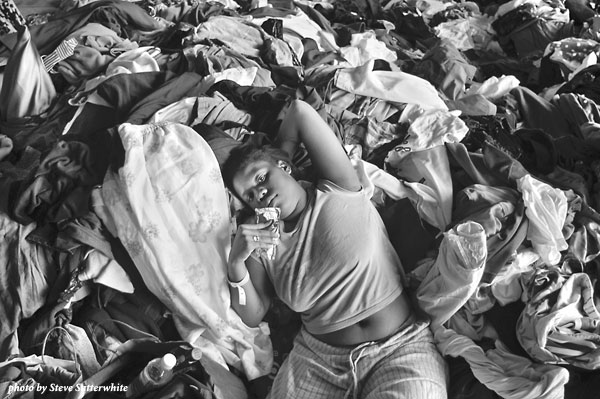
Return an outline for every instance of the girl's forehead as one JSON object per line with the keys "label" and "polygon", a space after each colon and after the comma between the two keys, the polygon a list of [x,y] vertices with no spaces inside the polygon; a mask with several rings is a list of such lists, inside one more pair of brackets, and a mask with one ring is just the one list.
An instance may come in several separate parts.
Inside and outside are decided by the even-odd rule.
{"label": "girl's forehead", "polygon": [[276,165],[274,163],[268,160],[264,159],[257,159],[249,162],[238,171],[239,172],[247,174],[252,174],[262,169],[271,167]]}
{"label": "girl's forehead", "polygon": [[255,174],[264,169],[273,166],[269,161],[263,160],[254,160],[241,167],[234,175],[233,179],[234,183],[243,183],[244,180],[252,179]]}

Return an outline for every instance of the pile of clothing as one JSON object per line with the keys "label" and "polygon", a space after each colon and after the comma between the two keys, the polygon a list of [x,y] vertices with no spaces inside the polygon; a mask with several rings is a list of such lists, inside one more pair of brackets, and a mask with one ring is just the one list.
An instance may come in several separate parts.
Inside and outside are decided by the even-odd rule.
{"label": "pile of clothing", "polygon": [[[450,398],[594,398],[600,387],[600,315],[597,310],[600,243],[600,92],[600,18],[593,3],[582,0],[443,1],[439,0],[138,0],[91,0],[49,1],[41,5],[19,0],[0,2],[2,85],[0,91],[0,320],[0,372],[20,360],[41,382],[52,378],[72,384],[95,374],[125,341],[151,335],[161,340],[182,339],[201,349],[206,356],[246,381],[268,381],[253,394],[260,398],[281,363],[298,327],[297,318],[279,302],[261,326],[249,329],[231,308],[225,268],[239,204],[225,189],[219,170],[232,147],[249,140],[267,144],[276,137],[282,111],[293,98],[311,103],[337,134],[382,216],[421,310],[431,318],[437,346],[450,363]],[[307,180],[311,175],[311,163],[301,150],[294,161]],[[0,391],[16,379],[0,381]]]}

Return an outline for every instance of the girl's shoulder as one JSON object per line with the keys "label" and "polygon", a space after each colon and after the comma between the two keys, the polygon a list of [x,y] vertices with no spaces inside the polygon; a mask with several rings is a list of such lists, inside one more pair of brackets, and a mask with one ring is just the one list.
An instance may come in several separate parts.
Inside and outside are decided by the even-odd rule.
{"label": "girl's shoulder", "polygon": [[358,191],[354,191],[344,188],[329,180],[321,179],[315,184],[315,189],[321,192],[328,193],[335,193],[353,195],[360,195],[364,194],[364,190],[362,185]]}

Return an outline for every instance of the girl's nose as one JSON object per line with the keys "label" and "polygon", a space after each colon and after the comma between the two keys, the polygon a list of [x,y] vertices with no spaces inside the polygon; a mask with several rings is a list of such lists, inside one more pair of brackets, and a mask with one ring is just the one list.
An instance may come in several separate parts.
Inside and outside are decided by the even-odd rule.
{"label": "girl's nose", "polygon": [[267,195],[267,189],[264,187],[260,187],[258,193],[258,200],[259,202],[263,200]]}

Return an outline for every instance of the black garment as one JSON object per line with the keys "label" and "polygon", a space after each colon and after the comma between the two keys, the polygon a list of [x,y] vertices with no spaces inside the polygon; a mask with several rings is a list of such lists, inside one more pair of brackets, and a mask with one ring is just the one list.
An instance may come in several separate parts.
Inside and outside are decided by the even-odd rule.
{"label": "black garment", "polygon": [[339,0],[333,3],[333,10],[329,11],[323,11],[326,18],[334,24],[340,24],[347,25],[359,22],[365,22],[371,18],[372,14],[370,15],[366,12],[368,7],[367,2],[362,0]]}
{"label": "black garment", "polygon": [[507,346],[511,353],[521,356],[529,357],[517,339],[516,327],[517,321],[525,307],[524,303],[520,301],[518,301],[502,306],[497,304],[491,309],[485,312],[485,318],[494,328],[498,334],[501,341]]}
{"label": "black garment", "polygon": [[266,132],[270,134],[276,133],[279,126],[277,116],[280,112],[283,106],[296,97],[296,89],[282,85],[275,88],[246,86],[242,86],[230,80],[225,80],[215,84],[208,90],[207,95],[210,95],[216,91],[222,94],[238,108],[247,111],[253,116],[249,127],[253,130]]}
{"label": "black garment", "polygon": [[513,133],[519,143],[522,150],[521,156],[515,158],[522,163],[525,168],[530,171],[537,174],[547,174],[552,172],[557,165],[558,159],[558,154],[552,137],[540,129],[519,129]]}
{"label": "black garment", "polygon": [[395,32],[412,42],[420,40],[436,38],[432,29],[426,24],[421,15],[417,12],[415,7],[405,5],[392,7],[392,9],[385,12],[385,19],[387,19],[395,24]]}
{"label": "black garment", "polygon": [[283,39],[283,20],[274,18],[270,18],[261,24],[261,28],[266,32],[272,36],[278,39]]}
{"label": "black garment", "polygon": [[417,62],[410,72],[411,73],[427,80],[450,99],[455,100],[459,98],[464,94],[467,84],[471,83],[477,69],[474,65],[471,65],[458,49],[448,40],[442,39],[434,46],[427,51],[419,62]]}
{"label": "black garment", "polygon": [[600,390],[600,371],[587,372],[573,368],[569,370],[570,375],[568,383],[565,386],[565,399],[596,399]]}
{"label": "black garment", "polygon": [[218,2],[214,2],[200,2],[197,4],[183,16],[182,21],[190,24],[194,26],[197,26],[202,23],[207,21],[210,17],[220,15],[236,15],[237,13],[232,10],[227,9],[224,4]]}
{"label": "black garment", "polygon": [[451,6],[441,11],[440,11],[433,15],[429,24],[431,27],[435,27],[440,24],[444,22],[460,19],[466,19],[471,15],[471,11],[463,7],[457,6]]}
{"label": "black garment", "polygon": [[[97,87],[97,94],[114,107],[113,111],[115,118],[119,123],[125,121],[135,105],[154,93],[156,90],[168,84],[168,82],[175,78],[175,75],[169,72],[144,72],[146,73],[122,74],[111,76]],[[114,125],[105,125],[95,130],[105,129]],[[83,123],[87,118],[80,118]],[[81,129],[76,130],[81,132]]]}
{"label": "black garment", "polygon": [[514,138],[509,122],[505,116],[497,114],[495,115],[471,116],[465,115],[461,117],[469,129],[466,137],[461,141],[467,148],[470,152],[475,152],[481,149],[484,144],[489,144],[499,149],[517,159],[521,158],[522,150],[518,141]]}
{"label": "black garment", "polygon": [[[135,32],[154,31],[160,29],[160,24],[151,17],[140,7],[134,3],[117,0],[102,0],[92,2],[63,14],[53,16],[46,24],[29,26],[33,42],[41,55],[51,53],[61,42],[68,35],[90,22],[104,23],[123,38],[128,38]],[[3,38],[4,43],[10,42],[10,38]]]}
{"label": "black garment", "polygon": [[535,5],[531,3],[527,3],[509,11],[492,22],[492,26],[499,36],[505,36],[516,30],[518,28],[523,26],[527,23],[536,19],[535,9]]}
{"label": "black garment", "polygon": [[575,93],[584,95],[598,104],[600,104],[600,64],[595,64],[589,66],[578,73],[571,79],[562,86],[560,88],[557,92],[557,94],[568,93]]}
{"label": "black garment", "polygon": [[315,40],[311,38],[303,38],[302,42],[304,50],[301,60],[302,65],[306,68],[309,68],[315,66],[329,64],[335,60],[339,60],[340,56],[333,51],[323,51],[319,50],[318,46]]}
{"label": "black garment", "polygon": [[13,0],[2,0],[0,3],[0,35],[11,33],[16,31],[16,27],[25,25],[25,20]]}
{"label": "black garment", "polygon": [[549,55],[541,58],[538,79],[537,83],[542,87],[549,87],[557,84],[561,84],[565,82],[564,76],[561,71],[561,68],[559,64],[551,60]]}
{"label": "black garment", "polygon": [[85,215],[88,211],[88,199],[92,186],[100,183],[103,177],[95,174],[92,167],[90,148],[84,143],[72,141],[59,141],[49,153],[44,156],[36,170],[29,176],[17,185],[11,187],[14,191],[13,201],[9,203],[9,213],[13,219],[24,225],[36,221],[40,223],[59,222],[68,219]]}
{"label": "black garment", "polygon": [[401,261],[402,267],[405,273],[410,273],[415,267],[418,261],[426,257],[429,251],[435,250],[439,244],[436,239],[436,235],[440,232],[438,230],[421,219],[411,203],[408,199],[402,199],[385,206],[380,211],[381,216],[387,231],[389,238]]}
{"label": "black garment", "polygon": [[[157,76],[155,80],[151,80],[152,91],[145,83],[140,87],[143,91],[150,90],[146,96],[138,99],[132,106],[125,121],[134,124],[144,124],[154,113],[170,104],[187,97],[198,96],[205,94],[206,86],[202,84],[203,77],[197,73],[187,72],[186,73],[173,77],[172,73],[161,78]],[[116,86],[112,86],[116,94],[118,90],[119,95],[124,95],[123,99],[128,99],[127,93],[121,90]],[[160,83],[163,78],[164,83],[157,87],[153,83]]]}
{"label": "black garment", "polygon": [[15,151],[20,151],[27,147],[31,147],[42,152],[48,151],[60,138],[65,126],[75,113],[76,109],[68,104],[68,98],[60,95],[52,105],[45,116],[31,116],[13,119],[9,121],[0,121],[0,131],[12,139]]}
{"label": "black garment", "polygon": [[565,7],[569,10],[569,14],[574,21],[580,24],[590,19],[596,15],[595,11],[591,7],[589,4],[589,0],[565,0]]}
{"label": "black garment", "polygon": [[524,128],[540,129],[547,133],[554,138],[575,135],[575,131],[559,108],[553,103],[547,101],[526,87],[520,86],[510,90],[509,96],[522,120]]}
{"label": "black garment", "polygon": [[461,357],[455,358],[447,356],[446,359],[449,369],[448,399],[498,399],[502,398],[493,391],[489,389],[475,378],[469,364]]}
{"label": "black garment", "polygon": [[507,36],[516,53],[519,58],[530,57],[541,57],[547,45],[553,42],[575,35],[573,21],[565,22],[557,20],[539,18],[521,27],[516,29]]}

